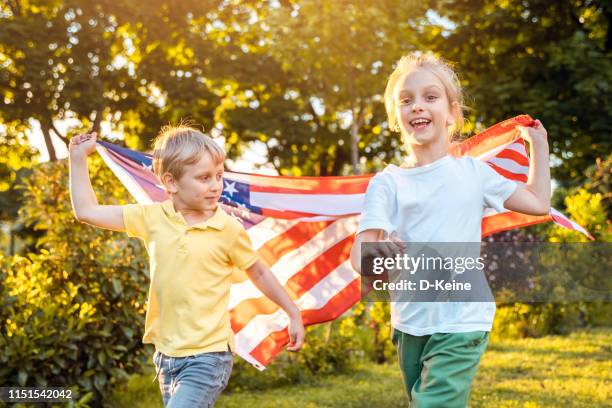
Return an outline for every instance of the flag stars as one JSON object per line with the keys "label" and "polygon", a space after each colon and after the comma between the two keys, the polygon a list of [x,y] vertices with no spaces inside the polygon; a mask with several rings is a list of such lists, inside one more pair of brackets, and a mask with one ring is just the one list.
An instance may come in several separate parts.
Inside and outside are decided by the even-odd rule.
{"label": "flag stars", "polygon": [[236,182],[232,182],[224,181],[225,183],[225,187],[224,192],[228,193],[230,197],[232,197],[234,193],[238,193],[238,191],[236,188]]}

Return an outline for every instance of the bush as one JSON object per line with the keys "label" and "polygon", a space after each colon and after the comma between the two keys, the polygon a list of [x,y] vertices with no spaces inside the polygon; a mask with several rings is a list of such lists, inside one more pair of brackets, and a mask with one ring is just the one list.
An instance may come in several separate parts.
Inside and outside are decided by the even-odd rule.
{"label": "bush", "polygon": [[[576,328],[608,325],[612,324],[612,304],[607,302],[575,302],[571,303],[548,303],[530,304],[518,303],[500,306],[497,311],[492,335],[499,338],[536,337],[552,334],[565,334]],[[612,161],[609,157],[605,163],[599,162],[593,180],[586,183],[584,187],[576,189],[574,193],[566,196],[564,200],[568,216],[586,228],[595,238],[597,242],[610,242],[612,234],[608,213],[609,199],[609,186],[605,186],[598,180],[602,179],[609,180],[609,175],[601,169],[606,166],[608,170]],[[537,230],[550,242],[584,242],[589,241],[583,234],[563,228],[553,224],[548,225]],[[572,264],[579,265],[589,263],[576,260]]]}
{"label": "bush", "polygon": [[491,336],[499,339],[533,337],[540,337],[551,334],[567,334],[578,328],[604,326],[609,327],[612,323],[611,319],[612,313],[612,304],[605,302],[579,302],[575,303],[549,303],[531,304],[517,303],[498,307]]}
{"label": "bush", "polygon": [[[38,243],[39,253],[1,259],[0,313],[2,322],[0,342],[1,353],[0,383],[27,386],[76,386],[81,396],[91,400],[94,406],[102,405],[104,397],[113,384],[140,370],[141,364],[149,358],[141,342],[148,280],[146,273],[146,258],[141,244],[122,235],[93,228],[77,222],[72,215],[67,184],[67,162],[56,162],[39,166],[25,183],[24,206],[20,212],[21,221],[45,233]],[[118,184],[108,169],[102,168],[99,160],[93,160],[94,188],[103,198],[104,203],[125,203],[128,197],[126,191],[113,188]]]}

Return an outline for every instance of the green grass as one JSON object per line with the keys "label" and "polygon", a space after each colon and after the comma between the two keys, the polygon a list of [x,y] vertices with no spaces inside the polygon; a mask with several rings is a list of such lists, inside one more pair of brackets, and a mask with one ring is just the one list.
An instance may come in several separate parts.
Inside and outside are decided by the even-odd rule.
{"label": "green grass", "polygon": [[[576,332],[567,336],[550,336],[538,339],[500,340],[491,343],[483,359],[472,388],[471,407],[602,407],[612,401],[612,328]],[[220,408],[245,407],[368,407],[399,407],[408,405],[402,386],[401,375],[396,364],[380,365],[363,363],[349,373],[331,376],[324,376],[296,385],[271,388],[261,391],[243,390],[223,393],[216,406]],[[116,390],[113,399],[115,407],[162,407],[158,384],[152,382],[154,374],[151,366],[148,372],[140,376],[134,376],[128,384]]]}

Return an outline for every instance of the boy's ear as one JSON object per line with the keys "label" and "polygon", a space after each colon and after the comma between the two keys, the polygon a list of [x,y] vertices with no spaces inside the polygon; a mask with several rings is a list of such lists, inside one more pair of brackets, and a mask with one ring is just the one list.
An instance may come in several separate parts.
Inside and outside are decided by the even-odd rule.
{"label": "boy's ear", "polygon": [[167,192],[173,194],[178,192],[178,187],[176,183],[175,179],[173,175],[167,172],[161,176],[161,181]]}

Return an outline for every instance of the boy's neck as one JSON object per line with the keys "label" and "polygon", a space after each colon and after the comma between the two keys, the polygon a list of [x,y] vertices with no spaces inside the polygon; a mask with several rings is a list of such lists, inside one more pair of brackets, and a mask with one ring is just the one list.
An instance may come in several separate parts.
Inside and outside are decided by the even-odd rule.
{"label": "boy's neck", "polygon": [[170,197],[173,204],[175,211],[181,214],[189,226],[202,222],[206,221],[212,217],[215,213],[217,206],[212,209],[197,209],[191,208],[184,203],[179,199],[175,197]]}

